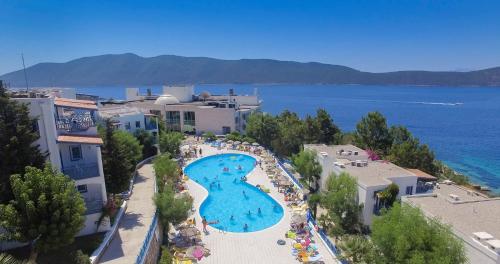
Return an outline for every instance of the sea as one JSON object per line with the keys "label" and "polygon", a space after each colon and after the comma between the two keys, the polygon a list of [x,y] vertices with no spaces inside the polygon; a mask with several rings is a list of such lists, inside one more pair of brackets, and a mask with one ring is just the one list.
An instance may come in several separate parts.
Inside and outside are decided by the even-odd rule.
{"label": "sea", "polygon": [[[437,157],[455,170],[466,175],[475,183],[487,186],[496,194],[500,194],[500,87],[460,87],[414,86],[401,85],[391,86],[342,85],[195,85],[195,92],[207,91],[212,94],[227,94],[231,88],[238,94],[257,94],[262,101],[263,112],[277,114],[284,110],[289,110],[297,113],[302,117],[308,114],[314,115],[318,108],[325,108],[331,115],[335,123],[344,131],[352,131],[361,117],[372,111],[379,111],[386,117],[389,125],[404,125],[423,143],[428,144],[434,151]],[[79,93],[98,95],[102,98],[125,99],[125,87],[76,87]],[[149,88],[155,94],[161,94],[162,88],[159,86],[139,87],[143,94]]]}

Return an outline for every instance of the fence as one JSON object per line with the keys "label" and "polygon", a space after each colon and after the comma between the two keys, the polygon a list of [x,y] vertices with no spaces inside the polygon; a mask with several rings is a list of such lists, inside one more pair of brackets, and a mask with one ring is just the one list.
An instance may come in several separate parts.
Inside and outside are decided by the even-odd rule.
{"label": "fence", "polygon": [[298,179],[297,180],[294,176],[284,165],[285,162],[279,159],[277,160],[278,164],[283,171],[285,171],[295,184],[296,185],[301,189],[305,188],[303,186]]}
{"label": "fence", "polygon": [[136,259],[136,264],[140,264],[144,263],[145,260],[151,244],[153,238],[158,227],[158,212],[155,212],[152,223],[150,226],[145,239]]}

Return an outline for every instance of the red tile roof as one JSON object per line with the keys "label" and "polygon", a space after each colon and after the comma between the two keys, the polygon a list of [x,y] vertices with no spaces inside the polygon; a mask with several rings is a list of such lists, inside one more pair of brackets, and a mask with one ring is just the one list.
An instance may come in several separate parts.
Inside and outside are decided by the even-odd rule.
{"label": "red tile roof", "polygon": [[430,180],[437,180],[437,177],[431,175],[418,169],[411,169],[407,168],[406,170],[410,171],[411,172],[417,176],[419,178]]}
{"label": "red tile roof", "polygon": [[102,145],[103,143],[102,139],[100,137],[96,136],[80,136],[64,135],[60,135],[62,136],[58,136],[57,141],[60,143],[74,143],[89,144]]}
{"label": "red tile roof", "polygon": [[97,106],[95,102],[94,101],[84,100],[79,100],[63,98],[55,98],[54,101],[56,106],[60,106],[78,108],[88,109],[97,110]]}

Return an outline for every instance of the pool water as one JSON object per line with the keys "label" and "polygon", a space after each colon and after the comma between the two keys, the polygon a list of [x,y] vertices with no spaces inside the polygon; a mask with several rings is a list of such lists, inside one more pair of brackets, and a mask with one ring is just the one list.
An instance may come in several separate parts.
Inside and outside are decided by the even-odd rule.
{"label": "pool water", "polygon": [[[249,232],[262,230],[271,226],[280,221],[284,214],[282,206],[267,194],[254,186],[242,181],[241,178],[253,170],[256,159],[250,156],[241,154],[221,154],[206,157],[189,164],[184,171],[190,178],[200,184],[209,192],[208,196],[203,202],[200,208],[200,215],[205,217],[210,222],[218,221],[218,223],[212,223],[211,226],[218,229],[231,232]],[[247,229],[244,228],[246,223]],[[223,170],[227,167],[227,171]]]}

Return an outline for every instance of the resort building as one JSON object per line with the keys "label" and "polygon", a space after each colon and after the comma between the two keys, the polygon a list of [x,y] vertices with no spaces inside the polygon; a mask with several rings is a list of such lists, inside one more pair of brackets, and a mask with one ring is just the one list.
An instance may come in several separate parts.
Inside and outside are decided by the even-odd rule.
{"label": "resort building", "polygon": [[14,94],[11,99],[28,105],[31,116],[39,118],[33,128],[41,135],[35,144],[39,145],[40,151],[48,153],[47,159],[52,165],[56,169],[73,179],[78,189],[85,201],[86,210],[85,214],[86,218],[85,225],[78,235],[83,235],[109,230],[109,219],[105,219],[98,228],[97,224],[107,199],[101,156],[101,146],[103,142],[97,133],[96,121],[98,109],[95,102],[82,100],[54,97],[59,94],[44,92],[45,93]]}
{"label": "resort building", "polygon": [[142,112],[154,114],[160,117],[161,122],[165,122],[167,129],[182,132],[199,135],[205,132],[212,132],[219,135],[227,134],[235,131],[244,132],[248,116],[255,111],[260,111],[260,105],[261,103],[256,95],[235,95],[231,89],[228,95],[211,95],[206,92],[198,95],[194,94],[194,87],[190,86],[183,86],[179,87],[165,86],[162,95],[158,96],[146,95],[148,96],[140,96],[138,88],[127,88],[126,95],[126,101],[119,102],[113,101],[101,103],[106,107],[113,105],[124,105],[140,109]]}
{"label": "resort building", "polygon": [[345,172],[356,178],[358,187],[358,200],[359,204],[363,204],[362,215],[362,220],[365,225],[371,225],[373,215],[378,214],[383,205],[379,199],[377,194],[385,189],[392,183],[398,185],[399,189],[398,198],[405,195],[411,195],[415,193],[417,188],[417,182],[419,177],[413,173],[405,169],[386,161],[374,161],[370,160],[367,153],[363,150],[352,145],[339,145],[329,146],[322,144],[306,144],[303,149],[315,150],[318,156],[318,160],[322,167],[322,172],[320,180],[320,189],[324,191],[327,187],[327,179],[332,173],[336,175]]}
{"label": "resort building", "polygon": [[411,195],[402,198],[402,201],[410,205],[419,207],[428,218],[436,218],[445,224],[450,225],[453,232],[457,237],[463,241],[466,251],[469,263],[494,264],[500,264],[500,198],[490,198],[483,194],[454,184],[448,181],[448,182],[440,184],[435,188],[433,193],[427,194]]}
{"label": "resort building", "polygon": [[132,107],[125,105],[106,105],[99,108],[99,118],[101,122],[105,119],[110,119],[113,123],[116,128],[132,133],[132,134],[141,129],[150,132],[156,139],[158,136],[158,118],[156,115],[149,113],[145,113],[138,108]]}

